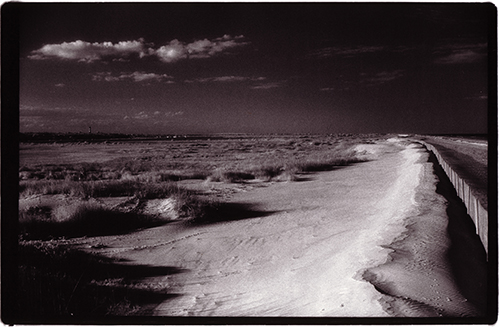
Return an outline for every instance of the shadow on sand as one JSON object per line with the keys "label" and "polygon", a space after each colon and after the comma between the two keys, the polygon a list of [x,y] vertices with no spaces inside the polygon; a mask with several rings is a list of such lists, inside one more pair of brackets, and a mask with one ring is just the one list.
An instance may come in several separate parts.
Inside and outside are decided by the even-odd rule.
{"label": "shadow on sand", "polygon": [[275,213],[278,211],[263,211],[255,209],[255,205],[246,203],[220,203],[209,207],[198,217],[189,222],[192,225],[198,225],[211,224],[232,221],[255,218],[265,217]]}
{"label": "shadow on sand", "polygon": [[15,307],[17,312],[13,313],[17,318],[17,323],[79,323],[93,320],[97,318],[142,315],[151,315],[154,309],[159,303],[180,295],[169,293],[167,285],[160,283],[150,283],[144,282],[144,278],[157,276],[165,276],[182,273],[186,270],[168,266],[130,265],[125,261],[114,260],[99,255],[86,253],[80,250],[68,249],[61,245],[49,245],[45,242],[25,242],[20,245],[19,250],[17,297]]}
{"label": "shadow on sand", "polygon": [[476,233],[475,228],[472,218],[468,215],[467,210],[461,199],[457,196],[456,191],[443,170],[438,163],[435,155],[431,153],[429,159],[434,165],[434,172],[439,179],[436,192],[444,197],[449,202],[446,211],[449,218],[448,227],[448,233],[451,241],[451,245],[448,254],[454,276],[461,293],[484,315],[487,313],[487,287],[488,273],[486,257],[486,253],[479,237]]}
{"label": "shadow on sand", "polygon": [[120,212],[105,208],[90,208],[81,212],[73,219],[69,219],[66,221],[56,221],[50,218],[50,210],[46,218],[36,219],[31,219],[24,221],[20,220],[20,231],[23,236],[23,239],[34,240],[38,239],[45,240],[61,237],[72,238],[72,237],[93,236],[120,235],[131,233],[139,229],[149,228],[158,226],[171,222],[168,220],[161,220],[149,215],[132,212]]}

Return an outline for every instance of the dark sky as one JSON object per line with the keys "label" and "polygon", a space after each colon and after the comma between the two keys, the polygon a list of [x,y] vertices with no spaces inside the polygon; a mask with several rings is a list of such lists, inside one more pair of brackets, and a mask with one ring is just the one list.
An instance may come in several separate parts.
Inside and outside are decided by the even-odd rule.
{"label": "dark sky", "polygon": [[277,133],[487,133],[488,75],[488,15],[495,7],[487,4],[442,4],[304,3],[272,4],[257,3],[135,4],[74,4],[26,4],[21,7],[20,34],[20,131],[87,132],[90,125],[97,132],[148,133],[204,133],[227,132]]}

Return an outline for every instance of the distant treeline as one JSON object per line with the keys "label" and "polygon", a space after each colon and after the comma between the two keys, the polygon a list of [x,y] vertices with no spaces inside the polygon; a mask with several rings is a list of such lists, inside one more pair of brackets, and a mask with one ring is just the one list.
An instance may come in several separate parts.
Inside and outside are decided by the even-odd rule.
{"label": "distant treeline", "polygon": [[43,132],[39,133],[19,133],[19,142],[39,142],[43,143],[48,142],[82,142],[101,141],[113,139],[131,139],[143,136],[143,135],[126,134],[112,133],[96,133],[92,134],[88,133],[57,133]]}
{"label": "distant treeline", "polygon": [[168,135],[134,134],[106,133],[60,133],[40,132],[38,133],[33,132],[29,133],[19,133],[19,142],[24,143],[58,143],[81,142],[93,143],[100,142],[140,141],[171,140],[207,140],[224,139],[245,138],[249,135],[239,134],[216,134],[204,135],[200,134],[186,135],[172,134]]}
{"label": "distant treeline", "polygon": [[[262,134],[230,133],[204,134],[160,134],[156,135],[146,134],[131,134],[109,133],[71,133],[29,132],[29,133],[19,133],[19,142],[24,143],[55,143],[84,142],[91,143],[100,142],[141,141],[170,140],[207,140],[230,139],[264,138],[271,137],[293,137],[306,138],[311,137],[316,134]],[[357,134],[348,134],[342,133],[340,134],[329,134],[321,136],[338,137],[351,137]]]}
{"label": "distant treeline", "polygon": [[[114,142],[125,141],[143,141],[166,140],[205,140],[228,139],[237,139],[271,137],[294,137],[305,138],[313,136],[315,134],[268,134],[260,135],[240,133],[195,134],[158,134],[158,135],[144,134],[100,133],[62,133],[40,132],[19,133],[19,142],[24,143],[57,143],[80,142],[101,142],[110,141]],[[488,134],[433,134],[433,136],[437,136],[456,137],[473,139],[488,140]],[[338,133],[334,134],[321,135],[323,136],[336,137],[371,136],[375,137],[384,135],[386,134],[352,134]]]}

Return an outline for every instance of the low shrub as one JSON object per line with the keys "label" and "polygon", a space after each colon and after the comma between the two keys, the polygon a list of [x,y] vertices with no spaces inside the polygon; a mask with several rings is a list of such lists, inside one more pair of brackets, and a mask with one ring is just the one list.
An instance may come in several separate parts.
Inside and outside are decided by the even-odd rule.
{"label": "low shrub", "polygon": [[254,172],[257,177],[265,180],[268,181],[279,175],[284,172],[284,166],[280,164],[275,164],[277,165],[266,165],[258,168],[254,170]]}
{"label": "low shrub", "polygon": [[139,184],[134,193],[135,196],[140,199],[150,199],[165,198],[173,196],[177,198],[184,198],[190,195],[188,191],[178,186],[177,184],[169,182],[164,182],[160,183],[143,183]]}
{"label": "low shrub", "polygon": [[305,160],[295,163],[297,171],[304,172],[309,172],[326,171],[334,169],[336,167],[350,165],[348,164],[356,163],[364,161],[358,157],[356,151],[343,151],[339,152],[328,153],[320,157]]}
{"label": "low shrub", "polygon": [[21,197],[23,197],[38,194],[46,195],[44,194],[65,194],[75,196],[86,196],[86,188],[84,183],[75,181],[67,180],[24,180],[19,182],[19,192]]}
{"label": "low shrub", "polygon": [[123,173],[128,172],[134,175],[138,174],[142,172],[146,172],[154,170],[154,163],[150,161],[146,160],[141,160],[140,158],[136,159],[136,158],[132,159],[128,158],[116,158],[118,159],[113,159],[102,164],[102,165],[113,171],[117,171],[123,174]]}
{"label": "low shrub", "polygon": [[237,172],[225,171],[218,169],[217,169],[209,176],[208,177],[208,181],[217,182],[225,182],[229,183],[242,182],[246,180],[250,180],[255,178],[254,174],[243,172]]}
{"label": "low shrub", "polygon": [[87,198],[92,197],[105,197],[128,196],[132,196],[136,194],[137,190],[141,188],[143,184],[137,181],[131,180],[103,180],[105,181],[86,182],[82,182],[82,186],[84,190],[83,196]]}
{"label": "low shrub", "polygon": [[166,197],[172,194],[179,193],[179,189],[174,183],[168,182],[153,183],[143,182],[136,179],[123,179],[119,180],[109,180],[87,181],[83,182],[63,180],[20,181],[19,187],[20,196],[24,197],[37,194],[64,194],[82,198],[103,197],[130,196],[137,196],[140,198],[151,198]]}

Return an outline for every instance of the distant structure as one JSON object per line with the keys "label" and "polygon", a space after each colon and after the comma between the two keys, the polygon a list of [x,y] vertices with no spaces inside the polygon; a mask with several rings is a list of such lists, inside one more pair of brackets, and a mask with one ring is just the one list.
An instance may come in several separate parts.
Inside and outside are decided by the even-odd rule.
{"label": "distant structure", "polygon": [[91,134],[91,126],[89,126],[89,134]]}

